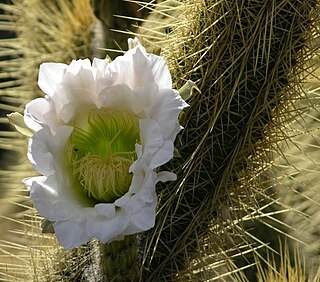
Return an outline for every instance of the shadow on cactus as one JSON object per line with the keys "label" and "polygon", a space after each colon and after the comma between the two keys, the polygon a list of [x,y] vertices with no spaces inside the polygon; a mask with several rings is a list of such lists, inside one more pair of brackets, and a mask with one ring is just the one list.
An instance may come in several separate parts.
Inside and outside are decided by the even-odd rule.
{"label": "shadow on cactus", "polygon": [[[287,137],[280,130],[285,120],[302,114],[289,107],[291,102],[301,96],[300,83],[308,73],[307,61],[317,51],[307,46],[315,31],[315,24],[318,20],[319,4],[315,1],[286,1],[236,1],[206,1],[196,4],[191,1],[184,7],[186,20],[172,27],[173,31],[169,36],[168,46],[162,43],[163,38],[159,38],[159,43],[169,63],[177,84],[181,85],[188,79],[194,80],[201,91],[191,97],[184,131],[180,134],[177,146],[182,157],[171,162],[171,168],[177,170],[178,182],[159,187],[160,203],[156,227],[142,240],[145,247],[144,276],[146,280],[171,280],[183,273],[197,251],[209,240],[214,252],[240,242],[249,247],[250,241],[254,241],[254,234],[250,236],[239,226],[230,227],[231,219],[236,219],[254,211],[265,197],[270,197],[257,175],[265,170],[271,158],[270,150],[278,150],[276,142]],[[165,4],[160,2],[160,6],[165,11]],[[278,130],[278,136],[274,134]]]}
{"label": "shadow on cactus", "polygon": [[[274,165],[272,156],[288,156],[280,144],[292,141],[297,134],[289,134],[288,129],[308,115],[318,115],[308,111],[312,101],[302,93],[301,83],[310,72],[309,61],[318,51],[316,44],[311,45],[309,41],[319,35],[316,25],[319,18],[319,2],[302,0],[266,1],[157,1],[157,5],[146,5],[151,13],[147,21],[135,19],[130,22],[142,22],[140,28],[142,40],[166,57],[177,89],[190,79],[196,83],[200,91],[195,91],[188,102],[191,106],[181,118],[184,122],[184,128],[175,143],[180,155],[163,168],[177,173],[178,181],[157,187],[159,200],[156,227],[138,236],[138,261],[130,268],[140,281],[204,281],[208,280],[249,281],[256,279],[255,264],[266,261],[266,252],[281,253],[276,245],[269,245],[271,231],[277,243],[278,232],[292,239],[298,238],[286,229],[290,223],[286,224],[287,212],[292,208],[298,211],[305,224],[312,217],[303,213],[289,201],[283,203],[277,190],[282,188],[286,180],[294,180],[295,173],[287,172],[284,178],[271,169],[283,167],[282,163]],[[18,58],[9,66],[18,72],[22,87],[15,89],[7,95],[21,103],[33,98],[36,81],[34,71],[42,60],[69,60],[75,57],[87,57],[92,39],[89,33],[80,32],[75,45],[67,24],[77,27],[76,31],[91,30],[92,12],[88,18],[80,10],[90,10],[89,1],[73,1],[74,9],[63,9],[63,14],[54,13],[54,18],[64,18],[54,23],[47,15],[56,5],[47,10],[44,2],[34,1],[18,1],[15,7],[6,7],[19,19],[20,32],[17,43],[9,47],[17,50],[19,44],[23,45],[23,59]],[[88,281],[112,272],[120,282],[128,276],[118,277],[116,269],[99,269],[100,254],[107,254],[108,259],[113,258],[108,249],[94,242],[66,254],[57,247],[50,236],[39,234],[39,219],[32,210],[23,226],[27,226],[27,234],[43,247],[33,246],[29,252],[21,242],[20,248],[27,257],[26,262],[15,263],[10,275],[3,266],[0,270],[13,281],[18,277],[26,278],[67,279],[71,281]],[[265,239],[257,233],[257,222],[269,227]],[[14,140],[20,154],[24,143],[15,135],[9,140]],[[22,11],[31,11],[29,3],[40,5],[40,9],[29,15]],[[40,39],[32,41],[31,26],[38,29]],[[29,273],[22,273],[18,270],[30,264]],[[8,244],[11,248],[4,250],[4,254],[12,254],[14,245]],[[71,7],[69,1],[60,0],[55,2]],[[16,166],[13,171],[27,170],[24,166]],[[66,17],[73,11],[78,11],[75,18]],[[120,252],[124,250],[116,245],[109,247]],[[28,68],[20,68],[21,62],[28,62]],[[8,139],[2,137],[1,143],[4,148]],[[313,209],[318,206],[319,200],[314,200]],[[305,105],[296,104],[298,100],[306,101]],[[313,194],[306,189],[306,195],[310,198]],[[24,29],[21,21],[28,19]],[[145,4],[132,0],[134,5]],[[41,37],[51,40],[49,45]],[[30,173],[23,171],[21,178]],[[251,258],[253,253],[260,262]],[[28,220],[32,222],[31,227],[27,225]],[[14,199],[20,205],[22,201]]]}

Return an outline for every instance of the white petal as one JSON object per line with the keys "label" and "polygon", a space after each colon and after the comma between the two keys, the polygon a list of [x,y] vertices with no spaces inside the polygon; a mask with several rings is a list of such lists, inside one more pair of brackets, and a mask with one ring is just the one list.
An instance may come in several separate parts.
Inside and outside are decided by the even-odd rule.
{"label": "white petal", "polygon": [[144,209],[137,213],[133,215],[131,215],[131,220],[132,224],[130,226],[125,232],[125,234],[130,234],[138,232],[145,231],[153,227],[154,227],[155,221],[156,201],[155,201],[151,204],[149,204],[144,207]]}
{"label": "white petal", "polygon": [[60,83],[65,72],[67,68],[67,65],[59,63],[44,63],[40,65],[39,73],[38,84],[42,91],[48,95],[51,96],[53,95],[56,89],[56,86]]}
{"label": "white petal", "polygon": [[134,94],[128,86],[124,84],[121,84],[113,86],[104,88],[100,94],[100,100],[102,105],[108,108],[111,108],[116,110],[120,110],[132,112],[132,108],[133,102],[135,98]]}
{"label": "white petal", "polygon": [[147,150],[153,153],[161,147],[163,143],[163,139],[160,133],[160,128],[157,122],[153,120],[143,119],[139,121],[140,133],[141,142],[143,147],[143,151],[145,152]]}
{"label": "white petal", "polygon": [[132,49],[131,49],[122,56],[117,57],[114,61],[110,63],[109,67],[111,73],[118,74],[114,76],[114,84],[125,84],[133,90],[151,82],[156,82],[154,78],[152,67],[152,62],[149,58],[143,47],[138,46]]}
{"label": "white petal", "polygon": [[33,137],[29,139],[28,150],[28,158],[35,170],[37,170],[41,174],[46,176],[51,175],[54,171],[53,156],[49,149],[49,144],[45,141],[53,142],[53,140],[43,136],[50,134],[48,128],[44,128],[46,129],[41,129],[33,135]]}
{"label": "white petal", "polygon": [[33,184],[33,182],[38,183],[40,184],[38,185],[43,185],[43,184],[46,179],[46,177],[42,176],[36,176],[38,177],[34,177],[24,178],[22,181],[28,190],[30,191]]}
{"label": "white petal", "polygon": [[153,83],[157,84],[159,88],[172,88],[172,82],[170,73],[165,61],[163,58],[152,54],[147,54],[145,50],[141,45],[137,45],[137,46],[125,53],[125,55],[117,57],[110,65],[113,72],[119,74],[125,74],[123,75],[119,75],[114,83],[119,84],[125,83],[132,89],[140,87],[148,83]]}
{"label": "white petal", "polygon": [[141,46],[140,40],[136,37],[134,39],[130,38],[128,40],[128,48],[131,49],[132,49],[138,46]]}
{"label": "white petal", "polygon": [[113,218],[110,218],[101,216],[97,216],[87,221],[86,227],[87,233],[90,237],[90,238],[94,238],[94,237],[98,239],[103,243],[109,242],[119,236],[127,228],[129,223],[129,219],[128,216],[119,214]]}
{"label": "white petal", "polygon": [[30,191],[30,197],[39,213],[48,220],[53,221],[68,219],[70,215],[69,215],[68,211],[65,206],[61,201],[57,192],[51,187],[45,184],[46,177],[31,177],[33,178],[24,179],[23,181],[24,183]]}
{"label": "white petal", "polygon": [[178,117],[182,109],[188,106],[181,98],[178,92],[171,89],[159,90],[158,100],[155,103],[145,110],[146,116],[154,119],[158,122],[160,127],[160,131],[163,137],[163,138],[167,138],[172,135],[173,132],[177,129],[176,125],[178,124]]}
{"label": "white petal", "polygon": [[26,124],[31,130],[36,131],[40,130],[43,126],[43,124],[47,124],[50,128],[50,129],[55,130],[57,126],[57,122],[55,114],[55,109],[53,104],[52,101],[46,98],[38,98],[34,100],[33,100],[26,105],[24,113],[24,120]]}
{"label": "white petal", "polygon": [[53,226],[55,231],[56,236],[58,240],[63,246],[65,250],[71,249],[78,246],[83,244],[89,241],[92,238],[87,234],[86,229],[86,224],[84,220],[70,220],[66,221],[61,221],[55,222]]}
{"label": "white petal", "polygon": [[62,165],[54,161],[59,159],[62,153],[63,154],[62,150],[73,129],[74,128],[67,126],[58,128],[60,129],[54,137],[48,127],[45,127],[34,133],[34,135],[29,139],[28,152],[28,158],[35,170],[36,170],[43,175],[48,176],[53,174],[56,165]]}
{"label": "white petal", "polygon": [[174,173],[166,171],[162,171],[157,174],[157,182],[161,182],[174,181],[177,179],[177,175]]}
{"label": "white petal", "polygon": [[[139,144],[135,144],[135,151],[137,155],[138,160],[141,156],[142,154],[142,146]],[[131,172],[130,169],[129,171]]]}
{"label": "white petal", "polygon": [[157,84],[153,83],[148,83],[134,90],[134,92],[135,98],[132,103],[132,108],[133,112],[137,114],[144,113],[145,109],[146,109],[152,105],[157,101],[157,95],[159,91]]}
{"label": "white petal", "polygon": [[171,159],[173,158],[173,154],[174,146],[172,141],[170,140],[164,142],[162,147],[157,151],[154,153],[149,165],[151,169],[154,169],[166,163]]}
{"label": "white petal", "polygon": [[115,206],[114,204],[107,204],[101,203],[103,204],[99,204],[95,205],[94,209],[96,210],[97,214],[110,218],[115,217],[116,213]]}
{"label": "white petal", "polygon": [[172,88],[172,82],[171,75],[168,68],[166,63],[163,57],[158,56],[151,54],[149,56],[150,63],[151,62],[153,78],[155,83],[157,83],[157,84],[160,89],[165,88]]}
{"label": "white petal", "polygon": [[77,60],[72,60],[72,61],[68,67],[67,66],[67,71],[68,73],[72,73],[73,75],[77,75],[80,71],[81,69],[86,68],[91,68],[91,63],[89,59],[81,59]]}
{"label": "white petal", "polygon": [[[140,197],[137,195],[129,196],[131,195],[127,195],[121,198],[123,198],[122,200],[118,199],[116,203],[115,204],[128,214],[130,215],[138,212],[139,211],[143,210],[146,204],[144,200]],[[144,191],[144,192],[148,192],[146,191],[148,190]],[[143,192],[141,193],[144,194]]]}
{"label": "white petal", "polygon": [[96,68],[100,71],[104,73],[105,71],[106,73],[107,66],[108,68],[109,60],[105,59],[94,58],[92,64],[92,66]]}
{"label": "white petal", "polygon": [[70,72],[68,68],[68,70],[64,76],[59,90],[59,94],[54,99],[55,104],[58,110],[59,117],[66,123],[70,121],[74,114],[79,112],[83,107],[84,104],[87,109],[90,105],[94,105],[97,107],[101,107],[98,94],[96,91],[96,69],[90,66],[79,64],[76,60]]}

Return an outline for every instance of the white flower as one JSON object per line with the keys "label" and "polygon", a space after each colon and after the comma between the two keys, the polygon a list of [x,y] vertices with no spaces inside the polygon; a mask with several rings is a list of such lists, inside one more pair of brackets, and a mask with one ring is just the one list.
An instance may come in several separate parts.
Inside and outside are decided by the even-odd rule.
{"label": "white flower", "polygon": [[157,168],[173,158],[174,140],[181,127],[178,122],[178,117],[182,109],[187,106],[177,91],[172,89],[171,75],[163,58],[146,52],[144,48],[135,40],[129,42],[132,49],[113,61],[94,59],[92,65],[88,59],[72,61],[70,65],[54,63],[45,63],[40,66],[38,85],[47,96],[32,101],[25,106],[24,122],[34,133],[29,142],[28,157],[33,166],[42,176],[28,178],[23,181],[30,191],[30,196],[40,214],[48,220],[54,222],[53,226],[58,240],[67,250],[87,242],[92,238],[96,238],[105,243],[121,237],[150,229],[154,226],[157,201],[155,186],[158,181],[176,180],[175,174],[165,171],[157,172]]}

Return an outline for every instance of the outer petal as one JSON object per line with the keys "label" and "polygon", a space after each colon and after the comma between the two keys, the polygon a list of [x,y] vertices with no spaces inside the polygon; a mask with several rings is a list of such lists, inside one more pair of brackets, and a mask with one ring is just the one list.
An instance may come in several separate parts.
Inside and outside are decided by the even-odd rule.
{"label": "outer petal", "polygon": [[162,171],[157,174],[157,182],[161,181],[162,182],[171,181],[175,181],[177,178],[176,174],[171,172],[166,171]]}
{"label": "outer petal", "polygon": [[87,68],[91,68],[91,63],[89,59],[80,59],[78,60],[73,60],[67,68],[67,72],[76,75],[82,70],[80,69]]}
{"label": "outer petal", "polygon": [[40,65],[39,73],[38,84],[42,91],[48,95],[51,96],[53,95],[56,89],[56,86],[60,83],[65,72],[67,68],[67,65],[59,63],[44,63]]}
{"label": "outer petal", "polygon": [[121,212],[119,212],[119,214],[112,218],[109,218],[101,216],[95,216],[97,217],[90,219],[92,220],[87,220],[86,227],[87,234],[89,234],[90,238],[94,237],[98,239],[102,242],[105,243],[110,241],[114,239],[120,235],[124,233],[122,232],[128,227],[129,223],[129,217],[125,214],[121,214]]}
{"label": "outer petal", "polygon": [[45,124],[51,128],[51,130],[55,131],[57,126],[57,120],[55,114],[55,109],[52,100],[45,98],[38,98],[34,100],[33,100],[26,105],[24,113],[24,120],[26,125],[32,130],[36,132],[36,131],[40,130],[43,126]]}
{"label": "outer petal", "polygon": [[154,119],[158,121],[160,127],[160,131],[164,139],[172,137],[175,139],[176,134],[180,131],[181,127],[177,127],[179,128],[178,132],[176,126],[178,123],[178,118],[180,113],[182,109],[188,106],[188,104],[182,100],[179,94],[176,90],[170,89],[164,89],[159,91],[156,101],[149,107],[145,109],[146,116]]}
{"label": "outer petal", "polygon": [[117,57],[110,65],[110,71],[115,74],[119,74],[115,77],[114,84],[125,84],[129,86],[133,90],[144,85],[148,83],[156,83],[159,88],[171,88],[172,86],[171,76],[167,66],[163,58],[158,56],[147,54],[144,48],[140,45],[135,47],[127,52],[122,56]]}
{"label": "outer petal", "polygon": [[87,232],[86,231],[86,222],[82,220],[68,220],[66,221],[61,221],[55,222],[53,226],[55,231],[56,236],[59,242],[63,245],[65,249],[71,249],[78,246],[88,242],[91,238]]}
{"label": "outer petal", "polygon": [[131,216],[131,220],[132,224],[123,232],[126,235],[128,235],[148,230],[153,227],[154,227],[155,222],[156,202],[155,200],[153,203],[145,205],[143,210],[142,210]]}
{"label": "outer petal", "polygon": [[98,215],[104,216],[105,217],[112,218],[116,216],[116,212],[115,205],[113,204],[106,204],[102,203],[100,204],[96,204],[94,208]]}
{"label": "outer petal", "polygon": [[129,170],[129,172],[135,171],[138,161],[142,161],[145,165],[149,166],[155,152],[159,150],[163,145],[164,141],[160,133],[160,129],[158,123],[153,120],[143,119],[139,121],[140,135],[142,147],[138,144],[136,147],[136,152],[139,159],[133,163]]}
{"label": "outer petal", "polygon": [[73,128],[68,126],[64,126],[59,128],[56,136],[53,136],[48,127],[45,127],[36,132],[29,140],[28,153],[28,157],[35,170],[36,170],[43,175],[48,176],[52,174],[55,170],[55,166],[61,165],[59,158],[63,152],[63,148],[73,129]]}
{"label": "outer petal", "polygon": [[115,78],[114,84],[125,84],[133,90],[143,85],[148,82],[152,82],[153,80],[150,63],[142,47],[138,46],[133,49],[129,50],[124,56],[120,56],[115,59],[109,66],[112,73],[119,74]]}
{"label": "outer petal", "polygon": [[152,72],[154,80],[158,85],[160,89],[168,88],[172,89],[172,82],[171,75],[168,68],[166,63],[163,57],[155,56],[157,55],[150,54],[149,57],[151,64],[152,68]]}
{"label": "outer petal", "polygon": [[71,201],[69,204],[68,199],[63,198],[54,188],[46,184],[47,177],[39,176],[41,177],[35,177],[24,179],[23,181],[26,186],[30,191],[30,198],[34,203],[36,208],[42,216],[46,218],[51,221],[58,221],[65,220],[73,218],[79,218],[79,214],[76,208],[74,208]]}
{"label": "outer petal", "polygon": [[98,70],[103,73],[106,72],[107,68],[109,64],[109,60],[105,59],[94,58],[92,64],[92,66]]}
{"label": "outer petal", "polygon": [[30,197],[39,213],[46,218],[51,221],[56,219],[56,211],[53,209],[48,208],[48,207],[52,207],[51,203],[54,198],[56,198],[56,192],[51,188],[43,185],[46,178],[41,176],[42,177],[35,177],[27,179],[24,180],[24,183],[30,191]]}
{"label": "outer petal", "polygon": [[102,105],[108,108],[110,108],[118,110],[122,110],[131,112],[132,105],[135,99],[134,94],[128,86],[124,84],[119,84],[121,85],[117,85],[109,87],[104,88],[100,94],[100,100]]}
{"label": "outer petal", "polygon": [[164,142],[161,148],[154,153],[151,160],[149,165],[151,169],[154,169],[166,163],[171,159],[173,158],[173,154],[174,146],[172,141],[170,140],[168,140]]}

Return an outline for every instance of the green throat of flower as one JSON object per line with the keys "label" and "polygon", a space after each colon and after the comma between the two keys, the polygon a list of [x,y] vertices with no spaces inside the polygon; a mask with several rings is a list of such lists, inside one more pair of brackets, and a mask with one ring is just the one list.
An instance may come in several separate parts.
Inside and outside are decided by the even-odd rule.
{"label": "green throat of flower", "polygon": [[67,143],[67,148],[68,162],[72,171],[73,185],[77,190],[85,191],[89,197],[100,202],[113,202],[122,196],[128,191],[133,176],[129,172],[129,168],[136,159],[135,149],[135,145],[139,140],[139,129],[137,117],[124,112],[102,109],[90,111],[85,119],[77,119],[74,125],[74,129]]}

